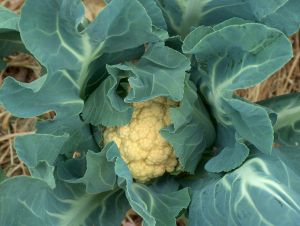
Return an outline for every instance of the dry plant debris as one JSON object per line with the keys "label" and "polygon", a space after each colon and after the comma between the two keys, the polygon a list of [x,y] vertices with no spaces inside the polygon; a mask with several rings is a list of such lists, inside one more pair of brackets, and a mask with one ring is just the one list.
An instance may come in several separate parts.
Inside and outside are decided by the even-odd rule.
{"label": "dry plant debris", "polygon": [[94,20],[95,18],[101,10],[105,5],[104,1],[102,0],[83,0],[84,3],[86,8],[85,17],[90,21]]}
{"label": "dry plant debris", "polygon": [[0,4],[2,4],[4,6],[17,13],[19,13],[24,2],[24,0],[0,0]]}

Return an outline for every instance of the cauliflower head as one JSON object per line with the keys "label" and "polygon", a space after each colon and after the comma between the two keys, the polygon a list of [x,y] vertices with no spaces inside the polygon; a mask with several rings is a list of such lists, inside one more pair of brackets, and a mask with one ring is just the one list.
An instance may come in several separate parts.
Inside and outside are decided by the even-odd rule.
{"label": "cauliflower head", "polygon": [[174,107],[178,104],[164,97],[158,97],[148,101],[132,103],[134,110],[130,123],[126,125],[117,127],[108,127],[104,129],[103,138],[104,136],[104,144],[114,141],[118,146],[122,158],[128,166],[132,174],[133,178],[140,182],[146,182],[162,175],[166,172],[173,172],[178,164],[177,158],[171,145],[160,135],[159,130],[171,124],[169,112],[170,107]]}

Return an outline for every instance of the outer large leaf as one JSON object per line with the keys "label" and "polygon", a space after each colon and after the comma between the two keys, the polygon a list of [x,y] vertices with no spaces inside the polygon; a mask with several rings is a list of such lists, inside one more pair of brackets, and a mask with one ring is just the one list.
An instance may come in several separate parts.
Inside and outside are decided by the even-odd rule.
{"label": "outer large leaf", "polygon": [[[107,5],[93,22],[86,27],[84,20],[84,8],[81,0],[47,0],[42,2],[38,0],[30,0],[25,3],[21,16],[20,29],[22,38],[26,46],[48,69],[55,70],[63,68],[77,71],[73,78],[82,87],[89,75],[89,64],[106,53],[121,52],[119,51],[135,48],[147,42],[158,40],[152,33],[152,24],[151,19],[142,5],[136,0],[116,0]],[[137,12],[134,14],[129,12]],[[33,13],[36,16],[32,17]]]}
{"label": "outer large leaf", "polygon": [[[119,186],[123,188],[126,194],[126,196],[131,206],[143,219],[143,225],[148,226],[171,226],[176,225],[176,218],[182,209],[187,207],[190,201],[188,189],[187,188],[183,189],[177,191],[178,185],[175,191],[170,192],[166,193],[161,192],[157,192],[157,187],[149,187],[143,184],[134,183],[130,172],[126,164],[121,158],[119,153],[117,149],[113,149],[107,154],[108,160],[115,162],[115,171],[119,178],[118,179]],[[171,206],[173,208],[168,209],[167,206]]]}
{"label": "outer large leaf", "polygon": [[300,2],[297,0],[278,0],[264,1],[242,0],[222,0],[224,1],[214,0],[158,0],[166,18],[169,26],[170,31],[184,36],[188,34],[190,30],[193,26],[206,25],[213,25],[233,17],[238,17],[249,20],[266,24],[266,25],[280,29],[288,35],[290,35],[298,30],[300,26],[300,17],[297,10],[300,6]]}
{"label": "outer large leaf", "polygon": [[51,190],[45,182],[37,179],[22,176],[9,179],[0,184],[0,207],[1,211],[0,222],[1,225],[14,225],[19,226],[24,225],[42,225],[55,226],[59,225],[64,226],[91,226],[89,225],[101,226],[105,225],[110,226],[114,226],[119,225],[129,207],[128,203],[122,190],[113,191],[96,195],[85,194],[84,186],[78,185],[72,185],[59,182],[54,190]]}
{"label": "outer large leaf", "polygon": [[69,117],[69,118],[50,120],[46,121],[38,122],[36,126],[37,128],[37,133],[42,134],[50,134],[58,136],[62,136],[66,133],[70,135],[63,147],[61,154],[64,154],[66,157],[71,158],[75,151],[83,155],[89,150],[96,152],[100,151],[99,145],[100,145],[98,140],[96,140],[95,135],[92,130],[89,124],[85,123],[80,120],[79,116]]}
{"label": "outer large leaf", "polygon": [[4,81],[4,85],[0,91],[0,98],[3,102],[5,108],[17,117],[31,117],[51,111],[55,111],[58,118],[71,117],[81,112],[83,106],[83,102],[79,97],[79,89],[72,79],[70,73],[64,70],[51,73],[43,76],[31,83],[24,83],[16,81],[12,78],[8,78]]}
{"label": "outer large leaf", "polygon": [[21,136],[16,138],[15,142],[15,146],[18,156],[26,165],[29,169],[32,176],[38,178],[42,179],[49,184],[50,187],[55,188],[55,180],[53,174],[55,164],[59,154],[64,144],[68,138],[68,136],[59,136],[36,134],[31,135]]}
{"label": "outer large leaf", "polygon": [[230,226],[251,225],[271,226],[288,225],[299,225],[300,215],[300,171],[299,164],[300,154],[299,150],[284,149],[282,150],[274,150],[272,156],[260,154],[254,156],[238,169],[225,175],[222,179],[207,183],[201,186],[193,185],[192,188],[193,194],[190,209],[189,224],[192,226],[205,226],[226,225]]}
{"label": "outer large leaf", "polygon": [[274,111],[277,115],[277,121],[274,127],[275,133],[276,142],[283,145],[294,146],[296,147],[300,145],[300,93],[295,93],[272,98],[268,100],[259,103],[269,108]]}
{"label": "outer large leaf", "polygon": [[[291,58],[292,54],[290,42],[282,33],[277,30],[260,24],[248,23],[242,23],[236,20],[231,20],[230,23],[223,22],[224,24],[211,29],[204,27],[200,27],[195,30],[185,39],[183,51],[194,55],[197,63],[197,70],[196,74],[201,84],[200,88],[207,101],[212,108],[212,112],[218,123],[225,127],[229,127],[235,128],[238,137],[250,142],[263,152],[270,153],[272,149],[273,137],[272,123],[266,110],[258,105],[246,102],[244,100],[233,97],[233,92],[238,89],[250,87],[264,80],[286,63]],[[199,38],[197,43],[197,34],[202,34]],[[236,24],[227,26],[225,24]]]}

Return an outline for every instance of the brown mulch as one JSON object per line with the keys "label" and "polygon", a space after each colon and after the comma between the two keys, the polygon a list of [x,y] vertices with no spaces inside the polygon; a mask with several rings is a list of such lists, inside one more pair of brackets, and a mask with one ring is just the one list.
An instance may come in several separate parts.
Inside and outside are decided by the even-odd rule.
{"label": "brown mulch", "polygon": [[0,4],[1,4],[7,8],[8,8],[13,11],[17,13],[19,13],[24,2],[24,0],[0,0]]}
{"label": "brown mulch", "polygon": [[[300,92],[300,32],[291,37],[291,41],[293,42],[294,52],[294,57],[287,65],[264,82],[252,88],[244,90],[237,91],[237,94],[249,100],[254,102],[266,99],[271,97],[294,92]],[[0,166],[4,171],[6,176],[27,175],[29,174],[28,170],[18,158],[13,147],[13,141],[16,136],[22,134],[27,134],[32,133],[35,129],[36,118],[24,119],[14,117],[4,109],[0,108]],[[8,76],[12,76],[16,79],[23,82],[31,82],[40,76],[41,68],[38,63],[29,56],[24,54],[18,54],[7,58],[6,57],[7,67],[4,71],[0,72],[0,86],[1,86],[3,79]],[[94,18],[100,12],[104,5],[103,0],[83,0],[86,6],[86,13],[85,15],[91,22]],[[141,226],[143,220],[137,214],[130,210],[127,214],[122,223],[122,226]],[[24,0],[0,0],[0,3],[14,11],[19,13]],[[182,226],[186,225],[182,221],[178,221],[177,225]]]}

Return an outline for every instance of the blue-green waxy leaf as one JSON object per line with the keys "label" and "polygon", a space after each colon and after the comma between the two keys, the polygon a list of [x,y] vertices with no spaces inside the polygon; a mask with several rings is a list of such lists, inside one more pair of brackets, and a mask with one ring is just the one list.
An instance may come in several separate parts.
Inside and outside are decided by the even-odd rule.
{"label": "blue-green waxy leaf", "polygon": [[248,147],[244,144],[244,140],[239,137],[236,133],[235,129],[232,127],[228,127],[218,124],[217,129],[218,133],[214,145],[214,149],[209,152],[216,152],[216,155],[209,159],[205,164],[204,169],[209,172],[214,173],[228,172],[235,169],[243,163],[249,155],[249,151]]}
{"label": "blue-green waxy leaf", "polygon": [[233,147],[226,147],[222,149],[220,153],[209,161],[207,163],[204,168],[209,172],[217,173],[224,172],[228,172],[238,167],[245,161],[249,154],[249,150],[246,145],[242,143],[236,142]]}
{"label": "blue-green waxy leaf", "polygon": [[269,108],[277,114],[277,120],[274,127],[275,135],[275,142],[287,146],[291,146],[298,147],[300,144],[300,93],[295,93],[291,94],[275,97],[258,103]]}
{"label": "blue-green waxy leaf", "polygon": [[8,30],[11,30],[18,31],[18,28],[19,16],[18,16],[13,12],[1,5],[0,6],[0,33],[2,33]]}
{"label": "blue-green waxy leaf", "polygon": [[158,6],[155,0],[139,0],[139,1],[143,6],[146,9],[147,13],[150,17],[152,21],[152,24],[156,27],[160,29],[167,30],[167,25],[165,21],[161,10]]}
{"label": "blue-green waxy leaf", "polygon": [[300,6],[300,2],[297,0],[287,0],[285,4],[280,7],[275,11],[271,14],[261,19],[260,23],[261,22],[269,26],[272,26],[282,31],[287,35],[291,35],[296,32],[297,32],[300,26],[300,17],[299,12],[298,10]]}
{"label": "blue-green waxy leaf", "polygon": [[[61,164],[58,168],[58,173],[60,178],[69,183],[81,183],[85,184],[86,188],[86,192],[90,194],[94,194],[109,191],[114,189],[116,184],[116,176],[114,170],[114,163],[107,161],[106,155],[109,150],[118,148],[114,145],[116,144],[112,143],[106,146],[101,152],[97,153],[90,151],[88,151],[85,157],[85,163],[83,164],[82,160],[78,160],[74,159],[67,161],[66,164]],[[77,171],[78,167],[82,166],[85,165],[84,169]],[[78,171],[83,171],[83,176],[81,177]]]}
{"label": "blue-green waxy leaf", "polygon": [[80,120],[79,116],[74,116],[69,118],[59,119],[55,118],[54,120],[50,120],[46,121],[38,122],[36,126],[37,128],[37,133],[42,134],[50,134],[58,136],[61,136],[67,133],[69,136],[68,140],[65,143],[61,151],[61,155],[62,154],[69,158],[72,158],[74,152],[78,152],[83,156],[89,149],[95,152],[99,152],[100,150],[98,142],[95,138],[92,130],[91,129],[90,125]]}
{"label": "blue-green waxy leaf", "polygon": [[247,23],[251,23],[251,21],[236,17],[232,17],[234,18],[231,18],[215,25],[213,26],[213,30],[215,30],[216,31],[231,25],[242,25]]}
{"label": "blue-green waxy leaf", "polygon": [[[83,119],[93,125],[115,126],[127,124],[130,121],[133,110],[131,106],[125,103],[122,99],[117,93],[117,89],[119,82],[119,78],[116,76],[108,76],[99,86],[89,97],[85,103],[84,108],[82,114]],[[118,69],[113,67],[108,66],[108,70],[113,74],[117,73]]]}
{"label": "blue-green waxy leaf", "polygon": [[[34,178],[21,176],[9,179],[0,183],[0,208],[1,210],[0,225],[43,225],[84,226],[101,226],[105,225],[110,226],[114,226],[119,225],[129,208],[128,202],[122,190],[115,190],[97,195],[93,195],[85,193],[84,185],[74,185],[63,183],[58,181],[55,189],[53,190],[43,181]],[[11,214],[13,212],[19,214]]]}
{"label": "blue-green waxy leaf", "polygon": [[[300,218],[300,168],[298,163],[300,156],[299,149],[285,149],[279,150],[273,150],[272,156],[260,153],[254,155],[239,168],[218,180],[207,183],[201,186],[192,185],[192,200],[189,211],[189,225],[194,226],[205,226],[226,225],[230,226],[251,225],[273,226],[284,225],[298,225]],[[200,178],[199,183],[202,183]]]}
{"label": "blue-green waxy leaf", "polygon": [[[51,111],[55,111],[58,118],[70,117],[80,113],[83,106],[83,102],[79,97],[79,90],[77,85],[72,81],[70,73],[66,71],[58,71],[49,75],[45,75],[30,83],[22,83],[10,78],[5,79],[2,89],[0,91],[0,97],[6,109],[14,115],[18,117],[31,117]],[[60,95],[57,95],[58,91]]]}
{"label": "blue-green waxy leaf", "polygon": [[185,74],[186,71],[190,69],[190,61],[182,54],[168,47],[157,44],[150,47],[138,62],[137,64],[132,64],[128,65],[129,75],[129,79],[128,79],[131,89],[128,95],[125,99],[125,102],[134,102],[145,101],[160,96],[164,96],[176,101],[180,101],[183,97]]}
{"label": "blue-green waxy leaf", "polygon": [[[42,2],[38,0],[30,0],[25,2],[21,15],[20,26],[21,35],[26,46],[36,57],[39,61],[49,69],[54,70],[60,69],[77,70],[73,78],[81,87],[88,76],[88,68],[90,63],[100,57],[105,53],[120,52],[120,51],[134,48],[148,42],[157,41],[158,39],[152,32],[152,22],[145,9],[137,0],[114,0],[105,7],[93,22],[86,27],[79,29],[80,26],[84,26],[84,7],[81,0],[67,0],[59,1],[47,0]],[[32,42],[33,38],[36,41]]]}
{"label": "blue-green waxy leaf", "polygon": [[[284,34],[273,28],[269,28],[264,25],[244,22],[225,27],[210,33],[195,42],[197,32],[193,31],[185,40],[184,43],[195,43],[194,47],[190,45],[186,49],[189,54],[194,54],[197,66],[197,72],[194,76],[198,76],[200,87],[202,93],[212,108],[212,112],[218,123],[224,126],[234,128],[238,136],[251,143],[264,153],[270,153],[272,149],[273,137],[272,123],[269,117],[268,111],[257,105],[249,103],[237,98],[233,96],[234,91],[238,89],[251,87],[267,78],[286,63],[292,56],[291,44]],[[196,29],[203,30],[203,26]]]}
{"label": "blue-green waxy leaf", "polygon": [[196,92],[196,88],[187,78],[185,82],[184,96],[178,108],[171,108],[171,114],[172,124],[166,128],[162,129],[160,132],[163,137],[172,145],[181,165],[185,171],[193,173],[201,157],[204,150],[212,144],[215,138],[215,131],[207,112]]}
{"label": "blue-green waxy leaf", "polygon": [[32,176],[38,178],[42,179],[49,184],[51,188],[55,188],[55,181],[53,173],[57,158],[65,142],[67,141],[68,137],[67,135],[61,136],[56,136],[45,134],[34,134],[30,135],[21,136],[17,137],[15,141],[15,147],[19,158],[25,163],[29,170]]}
{"label": "blue-green waxy leaf", "polygon": [[0,183],[6,179],[5,173],[3,171],[1,167],[0,169]]}
{"label": "blue-green waxy leaf", "polygon": [[190,54],[195,53],[196,50],[197,52],[198,45],[200,45],[199,41],[207,35],[213,32],[215,30],[211,27],[201,26],[197,28],[190,32],[189,36],[185,39],[183,45],[182,44],[182,49],[185,54]]}
{"label": "blue-green waxy leaf", "polygon": [[103,54],[102,56],[98,58],[89,65],[89,74],[86,79],[86,81],[82,87],[81,89],[82,97],[82,98],[86,100],[93,92],[106,78],[109,74],[107,69],[108,65],[114,65],[118,64],[122,62],[130,61],[134,59],[140,59],[143,54],[145,50],[144,46],[140,46],[140,47],[132,49],[120,51],[121,52],[107,53]]}
{"label": "blue-green waxy leaf", "polygon": [[[240,136],[254,144],[258,149],[265,153],[270,153],[271,148],[273,143],[273,132],[272,123],[270,119],[269,120],[269,115],[267,111],[263,108],[259,106],[237,99],[228,99],[226,104],[227,104],[230,106],[227,111],[228,114],[231,115],[232,124]],[[227,107],[225,104],[225,109]]]}
{"label": "blue-green waxy leaf", "polygon": [[256,22],[263,23],[271,27],[279,29],[289,36],[294,33],[300,28],[300,17],[297,10],[300,6],[300,2],[297,0],[276,0],[268,1],[238,0],[225,0],[221,1],[217,0],[209,0],[205,1],[199,0],[195,0],[191,1],[187,0],[158,0],[160,7],[161,7],[169,27],[169,31],[173,34],[178,34],[185,36],[189,33],[192,28],[201,25],[214,25],[234,17],[238,17]]}
{"label": "blue-green waxy leaf", "polygon": [[[143,225],[148,226],[171,226],[176,225],[176,218],[182,209],[187,208],[190,201],[189,193],[188,188],[186,188],[176,191],[165,193],[157,192],[157,188],[147,186],[143,184],[133,182],[131,174],[125,162],[121,159],[119,151],[116,148],[107,153],[107,157],[109,161],[114,161],[115,165],[115,171],[118,176],[118,183],[120,187],[124,189],[127,198],[133,210],[140,215],[143,219]],[[173,208],[166,208],[167,205]]]}

